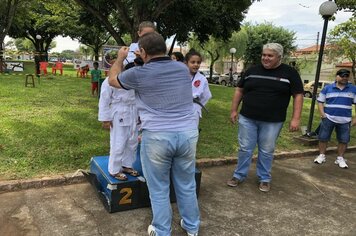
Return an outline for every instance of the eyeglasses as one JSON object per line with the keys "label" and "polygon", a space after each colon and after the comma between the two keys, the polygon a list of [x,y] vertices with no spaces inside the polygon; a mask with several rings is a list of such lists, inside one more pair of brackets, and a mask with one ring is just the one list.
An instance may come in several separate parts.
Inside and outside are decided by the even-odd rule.
{"label": "eyeglasses", "polygon": [[348,78],[349,76],[349,74],[341,74],[343,75],[338,75],[343,78],[346,77]]}

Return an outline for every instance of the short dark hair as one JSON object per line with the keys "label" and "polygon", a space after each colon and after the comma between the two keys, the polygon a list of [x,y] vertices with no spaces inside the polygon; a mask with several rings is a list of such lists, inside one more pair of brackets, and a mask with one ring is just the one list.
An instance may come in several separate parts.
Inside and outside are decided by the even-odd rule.
{"label": "short dark hair", "polygon": [[94,67],[96,65],[97,66],[100,64],[98,62],[94,62],[93,65]]}
{"label": "short dark hair", "polygon": [[173,55],[176,57],[177,61],[184,62],[184,55],[180,52],[172,52],[172,56]]}
{"label": "short dark hair", "polygon": [[152,32],[144,35],[138,40],[139,47],[144,49],[147,55],[151,55],[152,56],[161,54],[165,54],[167,49],[164,38],[158,33],[156,32]]}
{"label": "short dark hair", "polygon": [[341,69],[337,71],[336,75],[342,76],[346,75],[349,76],[350,75],[350,71],[346,69]]}
{"label": "short dark hair", "polygon": [[200,53],[193,48],[191,48],[187,54],[186,53],[185,60],[187,64],[188,62],[189,61],[191,57],[196,56],[198,56],[202,61],[202,57]]}

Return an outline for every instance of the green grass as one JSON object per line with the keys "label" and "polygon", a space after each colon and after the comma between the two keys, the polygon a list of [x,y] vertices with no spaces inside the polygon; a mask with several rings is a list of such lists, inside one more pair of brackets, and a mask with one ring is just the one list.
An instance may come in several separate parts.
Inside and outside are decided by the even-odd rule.
{"label": "green grass", "polygon": [[[91,157],[97,155],[107,155],[109,151],[109,133],[101,129],[101,124],[97,120],[97,107],[98,99],[91,96],[90,87],[90,79],[75,78],[75,71],[73,68],[73,76],[53,76],[41,77],[40,85],[36,79],[36,88],[24,86],[25,75],[0,75],[0,159],[0,179],[14,179],[36,177],[69,172],[87,168]],[[200,124],[202,131],[199,140],[197,158],[215,158],[227,156],[235,156],[238,147],[237,140],[237,125],[231,125],[229,120],[231,99],[234,92],[234,88],[210,85],[213,97],[208,104],[209,113],[204,113]],[[294,150],[306,148],[292,138],[300,133],[289,133],[287,121],[278,140],[277,152]],[[307,125],[310,103],[310,99],[306,99],[303,112],[303,125]],[[356,132],[353,128],[352,135],[352,146],[356,143]],[[319,120],[317,110],[314,125],[315,129]]]}
{"label": "green grass", "polygon": [[97,98],[92,98],[90,90],[90,79],[83,79],[61,76],[41,78],[41,84],[36,83],[36,88],[24,86],[24,76],[10,75],[0,77],[0,90],[1,98],[0,109],[1,113],[0,120],[1,127],[0,136],[0,179],[20,178],[66,172],[87,167],[91,156],[106,154],[109,148],[109,134],[101,129],[100,124],[97,120]]}

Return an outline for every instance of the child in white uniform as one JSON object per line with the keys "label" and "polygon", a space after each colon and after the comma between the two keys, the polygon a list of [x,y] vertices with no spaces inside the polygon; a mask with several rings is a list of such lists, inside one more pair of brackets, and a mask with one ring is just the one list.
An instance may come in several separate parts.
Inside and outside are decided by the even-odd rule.
{"label": "child in white uniform", "polygon": [[210,91],[207,79],[199,72],[200,65],[202,61],[202,57],[201,57],[200,53],[197,52],[193,50],[191,50],[186,54],[185,59],[185,61],[189,69],[190,73],[192,77],[192,89],[193,99],[195,100],[194,104],[194,108],[196,117],[196,123],[198,128],[199,122],[199,120],[202,116],[202,104],[205,108],[205,106],[209,100],[212,96],[211,92]]}
{"label": "child in white uniform", "polygon": [[120,180],[127,180],[126,174],[129,174],[133,176],[139,176],[138,172],[131,167],[136,157],[136,150],[138,142],[138,131],[137,127],[138,117],[135,98],[135,94],[134,90],[117,89],[109,85],[107,77],[102,84],[99,103],[99,109],[98,120],[102,121],[104,129],[110,129],[110,153],[108,169],[110,175]]}
{"label": "child in white uniform", "polygon": [[[127,56],[124,62],[124,66],[126,66],[128,64],[133,63],[137,56],[140,54],[139,49],[138,43],[131,43],[129,47],[129,51]],[[139,24],[139,28],[137,32],[138,36],[141,37],[145,34],[148,33],[153,32],[157,29],[156,28],[155,24],[149,21],[144,21]]]}

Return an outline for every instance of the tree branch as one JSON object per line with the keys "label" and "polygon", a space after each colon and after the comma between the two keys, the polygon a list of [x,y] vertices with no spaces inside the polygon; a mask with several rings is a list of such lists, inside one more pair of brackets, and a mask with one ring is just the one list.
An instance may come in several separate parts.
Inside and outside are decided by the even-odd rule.
{"label": "tree branch", "polygon": [[160,0],[162,1],[157,1],[159,2],[158,6],[157,6],[152,14],[152,18],[155,20],[156,19],[161,15],[163,11],[169,7],[169,6],[175,2],[175,0]]}
{"label": "tree branch", "polygon": [[125,45],[124,41],[122,40],[120,32],[117,32],[112,25],[104,15],[99,12],[96,8],[89,4],[84,0],[73,0],[76,2],[81,6],[92,14],[96,17],[97,17],[109,32],[118,44],[119,45]]}

